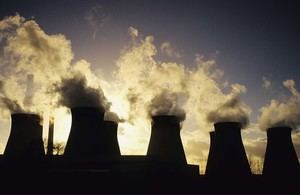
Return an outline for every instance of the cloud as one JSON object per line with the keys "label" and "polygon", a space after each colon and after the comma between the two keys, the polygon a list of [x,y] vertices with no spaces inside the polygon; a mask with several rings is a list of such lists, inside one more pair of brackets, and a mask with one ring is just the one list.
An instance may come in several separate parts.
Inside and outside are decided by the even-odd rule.
{"label": "cloud", "polygon": [[138,29],[137,29],[133,27],[129,27],[128,30],[129,35],[133,38],[134,38],[138,37],[139,33]]}
{"label": "cloud", "polygon": [[269,90],[270,89],[272,84],[270,80],[268,80],[264,75],[262,78],[262,87],[265,89]]}
{"label": "cloud", "polygon": [[92,29],[93,31],[93,38],[95,41],[99,28],[103,27],[108,18],[108,14],[107,12],[102,5],[97,4],[89,9],[86,13],[84,18]]}
{"label": "cloud", "polygon": [[169,57],[180,58],[182,57],[182,54],[178,51],[177,50],[177,49],[170,45],[172,44],[169,42],[163,42],[160,47],[161,52],[164,54]]}
{"label": "cloud", "polygon": [[283,82],[283,85],[288,89],[291,94],[292,95],[286,98],[286,99],[281,101],[274,99],[271,100],[270,103],[264,106],[260,109],[260,115],[258,118],[259,123],[262,130],[265,130],[271,127],[280,126],[289,126],[295,129],[299,128],[300,122],[300,112],[299,108],[300,104],[300,94],[296,88],[296,83],[292,80],[287,80]]}
{"label": "cloud", "polygon": [[8,37],[11,32],[11,30],[17,28],[15,27],[21,26],[19,25],[25,21],[25,18],[21,17],[18,13],[14,16],[9,16],[4,18],[4,19],[0,21],[0,42],[4,39]]}

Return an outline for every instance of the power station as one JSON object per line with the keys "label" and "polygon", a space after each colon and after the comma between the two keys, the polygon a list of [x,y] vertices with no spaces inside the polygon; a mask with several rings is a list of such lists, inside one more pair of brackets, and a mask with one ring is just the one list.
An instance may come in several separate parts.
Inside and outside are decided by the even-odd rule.
{"label": "power station", "polygon": [[[96,107],[76,107],[71,109],[72,119],[71,128],[63,155],[53,155],[53,123],[49,124],[49,133],[47,151],[47,155],[45,154],[42,136],[42,127],[39,115],[26,113],[17,113],[11,115],[11,129],[9,137],[4,153],[0,158],[0,170],[2,165],[7,168],[16,168],[23,162],[37,162],[41,165],[34,164],[31,168],[38,167],[43,170],[54,171],[62,171],[66,170],[71,171],[96,171],[114,173],[130,173],[128,172],[151,174],[157,174],[168,173],[186,175],[199,175],[199,167],[195,165],[188,165],[180,135],[182,121],[177,116],[171,115],[162,115],[152,116],[151,120],[151,134],[146,156],[141,156],[129,155],[125,156],[121,155],[117,134],[118,134],[118,123],[113,121],[104,121],[104,112],[100,109]],[[205,175],[210,178],[237,177],[248,177],[252,175],[251,171],[242,140],[241,133],[241,124],[237,122],[219,122],[214,124],[214,131],[210,132],[210,145]],[[265,156],[263,171],[263,176],[300,176],[300,165],[292,142],[291,135],[292,128],[288,127],[274,127],[267,130],[267,146]]]}

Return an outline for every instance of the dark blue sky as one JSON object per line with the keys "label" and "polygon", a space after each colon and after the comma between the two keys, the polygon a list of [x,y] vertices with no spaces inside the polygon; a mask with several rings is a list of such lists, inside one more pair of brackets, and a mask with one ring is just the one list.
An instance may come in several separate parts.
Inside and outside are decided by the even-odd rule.
{"label": "dark blue sky", "polygon": [[[144,35],[154,35],[156,44],[160,45],[163,41],[169,41],[185,55],[179,61],[190,66],[194,65],[194,55],[198,53],[208,56],[217,55],[217,67],[225,71],[225,78],[232,82],[238,82],[247,86],[248,92],[244,99],[253,109],[255,113],[273,94],[264,91],[261,87],[263,75],[267,77],[279,91],[282,80],[294,79],[299,86],[300,80],[298,76],[300,72],[300,4],[295,1],[217,1],[213,0],[207,1],[132,1],[128,0],[124,1],[68,0],[35,1],[31,0],[22,1],[2,0],[0,4],[0,18],[17,13],[27,18],[33,17],[48,34],[59,33],[63,34],[72,41],[72,47],[76,58],[85,58],[95,66],[101,67],[108,72],[114,69],[115,61],[119,55],[120,51],[128,42],[129,38],[127,32],[129,26],[135,27]],[[97,15],[98,21],[94,29],[86,20],[86,15],[94,6],[101,6],[101,14]],[[97,31],[96,38],[93,40],[93,33],[96,27]]]}

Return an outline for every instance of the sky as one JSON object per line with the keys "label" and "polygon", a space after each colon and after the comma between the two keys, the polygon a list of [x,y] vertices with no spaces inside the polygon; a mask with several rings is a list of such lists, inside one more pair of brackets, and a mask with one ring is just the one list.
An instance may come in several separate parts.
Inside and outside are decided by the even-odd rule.
{"label": "sky", "polygon": [[[248,152],[256,156],[263,156],[265,132],[258,129],[282,123],[282,119],[266,122],[266,118],[270,118],[270,112],[281,117],[300,118],[299,111],[291,111],[293,106],[299,106],[299,80],[300,67],[300,26],[299,5],[293,1],[251,1],[247,2],[235,1],[121,1],[74,0],[28,1],[3,0],[0,4],[0,18],[18,15],[28,21],[34,21],[37,25],[33,29],[43,30],[45,40],[54,41],[52,47],[62,59],[67,52],[66,62],[62,62],[56,66],[67,67],[62,72],[73,66],[84,71],[88,86],[97,87],[90,83],[99,83],[108,100],[112,102],[111,110],[126,119],[132,112],[132,106],[140,107],[143,101],[150,102],[149,108],[156,107],[161,99],[170,99],[169,92],[175,93],[179,100],[178,106],[184,107],[189,124],[185,124],[182,135],[186,153],[190,162],[194,164],[205,157],[209,142],[207,132],[212,128],[211,123],[228,116],[217,111],[217,107],[226,108],[221,102],[237,99],[238,103],[229,112],[234,119],[239,120],[244,117],[237,117],[237,112],[248,116],[250,122],[243,134],[244,141]],[[119,140],[121,140],[121,150],[123,154],[136,154],[145,153],[149,131],[129,130],[133,125],[125,123],[119,130]],[[121,111],[120,100],[113,91],[118,88],[120,83],[124,84],[122,88],[123,102],[125,96],[132,95],[128,89],[132,88],[139,92],[148,87],[144,92],[149,98],[143,98],[140,104],[134,105],[127,101],[127,108]],[[208,101],[213,114],[210,123],[200,122],[208,117],[198,113],[193,116],[188,113],[201,112],[204,105],[201,101]],[[0,141],[3,150],[9,131],[9,122],[5,118],[0,123],[2,137]],[[167,77],[160,82],[170,86],[166,95],[164,88],[158,95],[152,87],[159,86],[154,78]],[[296,132],[293,136],[296,148],[300,153],[300,137]],[[285,123],[297,129],[299,118]],[[138,71],[150,72],[142,83]],[[146,119],[137,119],[134,123],[136,127],[142,126]],[[198,110],[190,111],[192,102],[200,104]],[[8,43],[0,41],[2,55]],[[181,88],[172,84],[183,82],[189,87]],[[144,147],[135,150],[134,145],[141,142]],[[61,114],[65,121],[70,121],[70,116]],[[61,139],[66,139],[68,133],[62,133]],[[280,107],[279,112],[287,115],[275,113],[276,107]],[[10,46],[12,53],[19,48]],[[191,83],[187,78],[194,78],[195,83]],[[65,125],[61,121],[61,126],[56,129],[63,129]],[[5,74],[1,80],[9,80]],[[212,101],[204,98],[211,95]],[[19,54],[29,50],[19,50]],[[264,106],[264,115],[260,112]],[[195,139],[196,135],[204,138]],[[204,90],[198,92],[196,87]],[[38,76],[34,73],[35,82]],[[169,82],[171,76],[174,83]],[[140,137],[134,140],[132,136]],[[195,121],[192,117],[199,117]],[[153,109],[158,110],[164,106]],[[151,72],[156,68],[157,72]],[[171,75],[166,76],[165,72]]]}

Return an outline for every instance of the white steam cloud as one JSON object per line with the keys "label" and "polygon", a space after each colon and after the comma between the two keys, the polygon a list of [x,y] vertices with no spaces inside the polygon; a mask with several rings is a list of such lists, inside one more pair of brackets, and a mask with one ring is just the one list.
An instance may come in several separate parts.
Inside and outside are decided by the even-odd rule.
{"label": "white steam cloud", "polygon": [[49,105],[51,98],[46,93],[49,86],[53,83],[60,80],[63,74],[65,74],[69,68],[73,55],[71,50],[70,41],[66,40],[63,35],[47,35],[39,26],[35,21],[26,19],[17,14],[15,16],[7,17],[0,21],[1,52],[0,57],[0,69],[1,67],[0,79],[2,83],[2,86],[0,90],[2,106],[6,106],[11,112],[19,112],[23,111],[30,112],[39,112]]}
{"label": "white steam cloud", "polygon": [[[117,61],[117,68],[113,74],[114,78],[110,83],[94,74],[88,62],[84,60],[73,62],[73,54],[70,41],[60,34],[52,35],[46,34],[34,20],[28,20],[18,15],[0,20],[0,39],[1,43],[0,64],[1,71],[0,76],[0,90],[1,106],[5,106],[13,112],[21,110],[39,112],[43,111],[46,107],[53,106],[57,104],[69,107],[80,106],[99,106],[106,110],[116,113],[119,117],[108,113],[106,119],[122,122],[119,126],[123,133],[119,138],[122,154],[144,154],[148,145],[149,125],[149,115],[164,114],[181,116],[182,121],[185,117],[183,125],[183,135],[197,135],[197,142],[204,143],[207,132],[211,129],[212,123],[218,120],[231,120],[247,123],[246,117],[250,109],[238,99],[240,94],[246,92],[245,88],[237,84],[232,84],[232,92],[228,94],[224,93],[224,87],[222,83],[228,83],[222,79],[223,71],[215,68],[216,64],[215,59],[207,59],[200,55],[195,55],[195,64],[191,66],[168,61],[162,62],[156,59],[158,52],[169,52],[168,49],[173,48],[165,44],[162,50],[155,45],[153,36],[142,37],[137,29],[130,27],[128,31],[132,39],[131,43],[123,50]],[[195,156],[194,149],[186,147],[187,156]],[[170,54],[175,55],[175,49]],[[186,143],[192,140],[182,140]],[[189,134],[184,132],[194,132]]]}
{"label": "white steam cloud", "polygon": [[258,119],[260,126],[261,130],[265,130],[271,127],[282,126],[288,126],[292,128],[296,129],[299,127],[300,123],[300,94],[298,90],[296,89],[296,85],[294,81],[292,80],[287,80],[283,82],[283,85],[288,89],[291,94],[291,96],[286,99],[282,101],[276,100],[275,99],[271,100],[269,104],[261,108],[260,111],[261,113]]}
{"label": "white steam cloud", "polygon": [[244,104],[240,101],[240,94],[246,92],[246,87],[238,84],[234,84],[236,85],[232,85],[232,90],[230,94],[225,97],[225,102],[220,105],[217,109],[210,112],[207,117],[208,121],[213,123],[220,122],[237,122],[241,123],[242,127],[246,127],[248,125],[249,121],[249,115],[251,111],[249,107]]}
{"label": "white steam cloud", "polygon": [[[11,113],[18,112],[41,112],[50,107],[54,107],[57,103],[61,106],[73,107],[76,106],[98,106],[104,110],[109,110],[109,105],[99,85],[101,81],[92,71],[88,62],[84,60],[80,60],[72,63],[73,58],[73,54],[70,41],[60,34],[54,35],[47,35],[34,20],[27,20],[16,13],[16,16],[7,17],[0,21],[0,38],[1,43],[0,66],[1,70],[0,77],[1,84],[0,91],[0,96],[1,106],[7,108]],[[55,90],[52,89],[55,85]]]}

